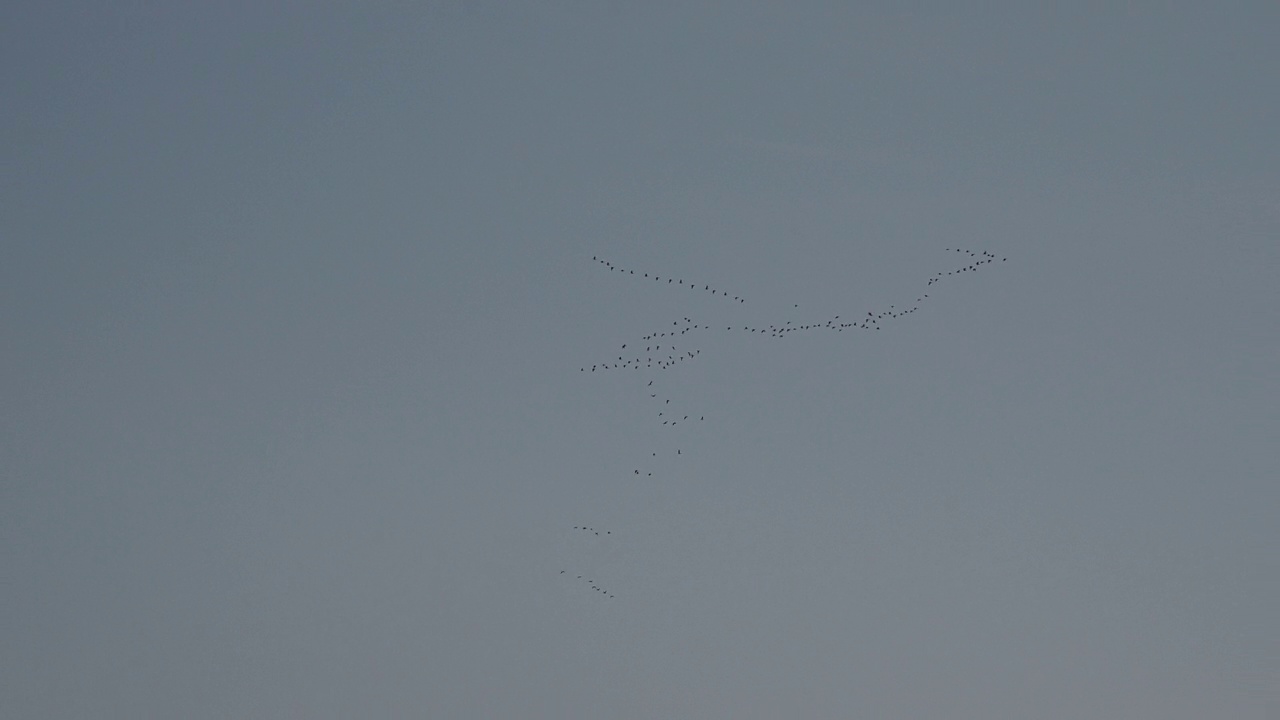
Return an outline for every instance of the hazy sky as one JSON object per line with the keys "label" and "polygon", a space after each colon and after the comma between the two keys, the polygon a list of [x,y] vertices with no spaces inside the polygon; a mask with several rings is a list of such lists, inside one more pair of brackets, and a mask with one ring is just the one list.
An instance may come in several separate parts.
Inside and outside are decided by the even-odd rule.
{"label": "hazy sky", "polygon": [[[922,3],[658,2],[106,3],[16,1],[0,5],[0,709],[5,718],[974,718],[1280,718],[1280,291],[1280,6],[1274,2]],[[783,340],[715,330],[678,339],[696,357],[669,370],[580,372],[682,318],[716,327],[806,323],[912,306],[925,291],[930,301],[878,332],[797,332]],[[729,289],[743,304],[601,269],[593,254],[623,267]],[[1010,259],[927,288],[927,278],[957,267],[956,246]],[[707,420],[663,427],[658,399]]]}

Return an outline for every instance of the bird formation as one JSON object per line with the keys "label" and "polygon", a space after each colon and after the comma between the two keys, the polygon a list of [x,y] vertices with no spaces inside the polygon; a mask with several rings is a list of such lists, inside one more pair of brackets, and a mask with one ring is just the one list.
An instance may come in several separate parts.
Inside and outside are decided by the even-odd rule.
{"label": "bird formation", "polygon": [[[618,272],[624,275],[632,276],[643,279],[651,278],[658,283],[662,283],[664,279],[656,274],[641,273],[616,266],[612,263],[593,255],[593,260],[611,272]],[[731,295],[726,291],[713,287],[709,284],[702,284],[701,292],[708,292],[713,296],[719,295],[727,299],[741,303],[745,302],[744,298],[736,295]],[[670,275],[666,277],[665,284],[681,288],[687,287],[691,290],[697,291],[699,283],[691,282],[686,283],[683,278],[677,278]]]}
{"label": "bird formation", "polygon": [[[807,322],[791,321],[762,325],[725,326],[724,332],[750,333],[763,337],[780,338],[795,337],[794,333],[813,331],[879,330],[886,326],[886,321],[902,318],[918,311],[931,295],[921,293],[910,307],[889,306],[885,308],[849,315],[812,319]],[[645,355],[637,355],[639,343],[623,343],[621,349],[632,348],[631,359],[620,355],[617,360],[609,360],[580,368],[581,372],[614,369],[667,368],[699,354],[700,350],[682,351],[672,343],[673,338],[686,336],[689,332],[702,333],[719,330],[719,326],[697,323],[688,317],[684,317],[665,330],[656,330],[640,337],[640,343],[655,343],[645,346]],[[967,272],[975,272],[994,262],[998,257],[990,252],[948,247],[947,252],[958,252],[972,258],[973,262],[950,271],[939,272],[925,282],[926,289],[939,282],[942,278]],[[597,261],[615,270],[614,265],[596,257]],[[664,341],[669,343],[663,356]],[[998,258],[1003,262],[1009,258]]]}
{"label": "bird formation", "polygon": [[[953,249],[949,248],[948,252],[953,251],[965,254],[969,258],[977,258],[974,262],[970,264],[945,273],[939,272],[927,282],[929,286],[941,281],[942,277],[957,275],[963,272],[975,272],[983,267],[992,263],[996,260],[996,256],[988,252],[984,251],[975,252],[971,250],[957,248]],[[1000,259],[1002,262],[1007,261],[1008,257]]]}
{"label": "bird formation", "polygon": [[[575,572],[571,573],[566,569],[561,569],[558,575],[565,576],[566,580],[582,581],[579,585],[584,590],[588,588],[594,593],[599,594],[604,599],[610,599],[615,596],[595,580],[586,575]],[[582,535],[589,536],[591,541],[588,545],[598,547],[598,543],[613,535],[611,530],[598,529],[588,525],[576,525],[571,528],[575,535]]]}
{"label": "bird formation", "polygon": [[[585,578],[581,575],[576,575],[575,579],[588,584],[591,590],[604,596],[608,599],[616,597],[604,588],[598,586],[595,580]],[[561,570],[559,574],[566,574],[566,570]]]}
{"label": "bird formation", "polygon": [[[810,318],[803,320],[782,320],[770,323],[712,324],[686,316],[620,345],[621,354],[580,367],[580,372],[602,372],[611,370],[658,371],[671,370],[700,357],[703,350],[689,347],[685,344],[715,333],[775,339],[791,339],[818,333],[839,333],[847,331],[879,331],[915,313],[933,299],[922,291],[912,303]],[[657,406],[655,420],[662,428],[690,427],[706,422],[707,414],[672,405],[672,399],[654,384],[662,375],[658,372],[642,386],[650,402]],[[949,247],[946,251],[960,253],[964,258],[965,265],[935,274],[925,280],[924,289],[930,289],[947,277],[976,272],[1007,259],[988,252]],[[594,255],[593,260],[609,271],[680,288],[686,287],[744,303],[743,298],[706,284],[701,286],[678,277],[663,277],[616,266],[611,262]],[[641,465],[631,467],[630,479],[654,478],[654,469]],[[677,447],[660,453],[663,458],[685,458],[685,447]],[[589,579],[585,583],[595,592],[613,599],[614,595]],[[586,525],[572,527],[575,532],[600,535],[599,531]],[[659,451],[650,451],[649,460],[659,459]],[[800,309],[799,303],[792,303],[792,310]],[[575,579],[582,580],[584,575],[576,575]]]}
{"label": "bird formation", "polygon": [[[585,526],[574,526],[573,529],[581,531],[590,532],[598,536],[600,535],[600,532],[594,528],[589,527]],[[606,531],[605,534],[607,535],[611,535],[611,531]]]}

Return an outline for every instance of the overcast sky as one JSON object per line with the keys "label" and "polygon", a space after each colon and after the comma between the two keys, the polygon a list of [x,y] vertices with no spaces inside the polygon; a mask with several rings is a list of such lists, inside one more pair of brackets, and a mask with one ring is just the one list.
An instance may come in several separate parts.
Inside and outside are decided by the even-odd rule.
{"label": "overcast sky", "polygon": [[[0,8],[0,716],[16,718],[700,718],[1179,719],[1280,717],[1280,291],[1280,7],[1274,2],[640,2],[108,3],[17,0]],[[846,322],[895,306],[880,331],[811,329],[776,338],[742,329]],[[635,353],[695,354],[669,369],[580,370]],[[955,248],[1009,258],[948,277],[973,259]]]}

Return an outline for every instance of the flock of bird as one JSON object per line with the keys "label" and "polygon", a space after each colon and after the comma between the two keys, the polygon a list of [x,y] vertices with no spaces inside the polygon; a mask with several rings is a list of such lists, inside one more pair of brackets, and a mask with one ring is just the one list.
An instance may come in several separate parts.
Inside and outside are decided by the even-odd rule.
{"label": "flock of bird", "polygon": [[[615,266],[610,262],[593,255],[593,260],[605,267],[611,272],[615,272],[643,279],[647,279],[651,277],[649,273],[642,273],[638,276],[635,270],[629,270]],[[702,292],[709,292],[713,296],[718,294],[723,297],[741,303],[746,302],[743,298],[736,296],[730,296],[727,291],[712,287],[708,284],[703,284]],[[675,278],[669,275],[666,281],[668,285],[674,284],[678,287],[682,288],[686,287],[691,290],[697,290],[698,283],[691,282],[686,284],[683,278]],[[662,278],[655,274],[651,276],[655,282],[661,283]]]}
{"label": "flock of bird", "polygon": [[[876,310],[813,318],[804,322],[788,321],[765,324],[712,324],[686,317],[673,321],[671,325],[640,335],[638,340],[622,343],[618,354],[580,367],[581,373],[619,370],[649,370],[668,371],[702,356],[701,348],[688,348],[684,343],[708,334],[721,333],[776,339],[788,339],[820,332],[879,331],[893,322],[917,312],[933,298],[922,291],[909,306],[890,305]],[[706,422],[706,415],[672,407],[672,400],[654,385],[660,373],[649,380],[643,387],[650,400],[657,404],[656,421],[667,428]],[[669,275],[665,277],[620,267],[595,255],[592,260],[609,271],[640,279],[648,279],[673,289],[685,287],[741,303],[746,302],[743,298],[707,284],[687,282],[682,278]],[[949,247],[946,252],[961,253],[965,265],[936,273],[923,284],[928,290],[948,277],[978,272],[998,261],[1008,261],[989,252]],[[599,530],[581,524],[572,528],[578,534],[603,539]],[[586,584],[595,592],[611,600],[615,596],[593,580],[585,579]],[[653,477],[654,473],[650,468],[634,467],[631,477]],[[674,453],[663,453],[677,456],[684,455],[683,448],[675,448]],[[584,575],[574,574],[575,580],[584,580]],[[570,573],[565,569],[559,573],[568,577]],[[654,450],[650,458],[657,458],[659,454]],[[792,309],[799,309],[799,304],[793,304]]]}
{"label": "flock of bird", "polygon": [[[984,266],[995,261],[996,256],[986,251],[975,252],[970,250],[960,249],[947,249],[963,253],[970,257],[977,258],[973,263],[945,273],[939,272],[927,282],[927,287],[941,281],[944,276],[958,275],[963,272],[975,272]],[[1002,262],[1007,261],[1007,258],[1001,258]]]}
{"label": "flock of bird", "polygon": [[[585,582],[589,585],[590,589],[605,596],[607,598],[611,599],[615,597],[613,594],[609,593],[609,591],[597,585],[595,580],[585,579]],[[584,580],[583,575],[576,575],[576,580]],[[560,574],[566,574],[567,570],[561,570]]]}

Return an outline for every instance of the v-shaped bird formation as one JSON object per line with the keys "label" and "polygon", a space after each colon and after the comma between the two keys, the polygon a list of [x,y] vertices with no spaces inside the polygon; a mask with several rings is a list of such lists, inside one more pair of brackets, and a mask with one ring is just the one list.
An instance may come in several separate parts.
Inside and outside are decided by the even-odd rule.
{"label": "v-shaped bird formation", "polygon": [[[579,367],[579,373],[599,373],[625,370],[652,374],[642,388],[653,409],[653,421],[662,428],[691,428],[707,423],[708,413],[688,409],[672,394],[662,389],[663,373],[703,357],[701,349],[690,344],[712,335],[731,335],[778,340],[794,339],[819,333],[834,333],[879,331],[918,312],[933,301],[934,286],[949,278],[976,273],[1008,259],[983,250],[947,248],[945,252],[959,254],[962,264],[934,274],[923,281],[923,288],[909,304],[867,309],[851,309],[838,314],[772,322],[712,323],[684,316],[665,326],[639,333],[612,353],[604,353]],[[743,297],[707,283],[698,283],[676,274],[661,275],[622,267],[598,256],[591,258],[602,269],[637,281],[654,283],[674,290],[700,292],[740,305],[746,303]],[[686,441],[680,446],[649,451],[648,460],[684,458],[689,437],[678,435]],[[628,475],[633,481],[654,478],[658,465],[631,467]],[[611,532],[580,525],[572,528],[574,532],[596,539],[613,536]],[[596,594],[609,598],[615,596],[590,579],[584,582]],[[561,574],[581,581],[585,576],[560,570]],[[799,304],[792,302],[790,310],[799,310]]]}

